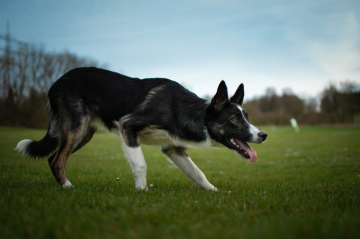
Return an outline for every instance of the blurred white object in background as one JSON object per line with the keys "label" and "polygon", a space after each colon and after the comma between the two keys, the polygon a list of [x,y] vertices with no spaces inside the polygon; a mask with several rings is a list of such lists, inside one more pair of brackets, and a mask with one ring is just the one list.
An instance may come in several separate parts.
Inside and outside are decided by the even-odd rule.
{"label": "blurred white object in background", "polygon": [[299,129],[296,119],[292,118],[291,117],[290,122],[292,126],[295,130],[298,134],[300,130]]}

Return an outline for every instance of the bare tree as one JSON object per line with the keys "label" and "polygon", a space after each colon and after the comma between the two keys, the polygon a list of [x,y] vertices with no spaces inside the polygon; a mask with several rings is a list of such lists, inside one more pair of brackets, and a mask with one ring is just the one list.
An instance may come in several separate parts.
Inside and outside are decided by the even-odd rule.
{"label": "bare tree", "polygon": [[360,91],[356,87],[356,83],[348,80],[340,83],[341,88],[340,90],[334,85],[336,84],[331,84],[324,90],[322,94],[321,105],[321,110],[331,116],[334,123],[338,122],[343,123],[352,123],[354,120],[354,115],[360,112]]}
{"label": "bare tree", "polygon": [[356,113],[360,112],[360,97],[359,99],[360,92],[358,89],[357,91],[356,82],[354,81],[348,80],[344,80],[346,81],[340,82],[340,88],[342,103],[341,101],[341,106],[343,107],[345,114],[345,121],[348,122],[353,123],[354,121],[354,117]]}
{"label": "bare tree", "polygon": [[304,101],[304,113],[306,114],[310,114],[315,113],[317,112],[318,102],[317,104],[317,99],[315,98],[309,97],[311,98],[306,98]]}
{"label": "bare tree", "polygon": [[[68,52],[58,53],[55,52],[51,53],[45,51],[43,46],[38,46],[26,44],[20,44],[11,53],[0,56],[0,75],[1,79],[0,102],[0,110],[3,112],[0,117],[0,124],[11,125],[19,125],[33,127],[44,127],[46,120],[46,111],[47,93],[50,87],[61,75],[74,68],[88,66],[99,66],[96,61],[86,58],[82,58]],[[37,112],[36,117],[34,112]]]}
{"label": "bare tree", "polygon": [[283,90],[283,94],[281,98],[281,102],[282,110],[285,114],[291,116],[289,117],[293,117],[297,118],[303,114],[304,114],[304,101],[302,100],[292,92],[292,90],[288,88],[287,88]]}
{"label": "bare tree", "polygon": [[261,97],[259,100],[259,108],[261,112],[265,113],[274,112],[278,112],[280,108],[279,105],[279,97],[276,93],[276,92],[275,88],[270,87],[266,89],[265,96]]}

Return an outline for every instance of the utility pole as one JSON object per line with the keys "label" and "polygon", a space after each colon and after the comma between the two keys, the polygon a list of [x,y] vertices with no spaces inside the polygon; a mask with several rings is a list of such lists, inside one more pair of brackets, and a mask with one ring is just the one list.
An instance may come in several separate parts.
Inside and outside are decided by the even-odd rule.
{"label": "utility pole", "polygon": [[4,87],[4,95],[6,95],[8,94],[10,89],[9,90],[11,79],[10,69],[11,67],[11,42],[10,31],[9,20],[7,20],[6,26],[5,45],[5,68]]}

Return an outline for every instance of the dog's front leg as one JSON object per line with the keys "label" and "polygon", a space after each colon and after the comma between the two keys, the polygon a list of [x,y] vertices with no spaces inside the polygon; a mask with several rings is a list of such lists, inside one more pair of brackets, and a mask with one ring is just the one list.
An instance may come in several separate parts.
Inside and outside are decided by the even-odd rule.
{"label": "dog's front leg", "polygon": [[124,143],[123,142],[123,146],[124,152],[127,158],[132,169],[135,180],[135,187],[136,189],[147,190],[147,182],[146,178],[147,166],[140,146],[134,147],[130,147]]}
{"label": "dog's front leg", "polygon": [[207,179],[203,172],[196,166],[187,154],[186,149],[182,147],[178,147],[172,146],[170,147],[163,147],[163,153],[169,157],[189,178],[193,180],[196,185],[200,188],[216,191],[217,191],[217,188],[212,185]]}
{"label": "dog's front leg", "polygon": [[141,149],[140,143],[139,136],[134,133],[131,129],[130,125],[126,124],[120,121],[120,123],[116,122],[115,123],[119,130],[119,135],[122,142],[122,146],[126,157],[127,158],[132,169],[135,180],[135,188],[142,190],[147,190],[147,182],[146,177],[147,165],[145,161],[143,153]]}

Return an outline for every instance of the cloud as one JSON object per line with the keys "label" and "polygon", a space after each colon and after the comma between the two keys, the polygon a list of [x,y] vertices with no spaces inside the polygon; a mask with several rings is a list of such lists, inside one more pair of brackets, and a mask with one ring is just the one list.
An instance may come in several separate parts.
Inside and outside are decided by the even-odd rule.
{"label": "cloud", "polygon": [[332,16],[328,24],[318,31],[322,31],[321,37],[317,36],[305,35],[298,32],[292,32],[290,33],[292,41],[294,42],[299,54],[304,56],[310,62],[311,62],[314,68],[318,68],[322,72],[323,76],[329,79],[337,79],[342,80],[345,78],[350,78],[359,81],[360,79],[360,68],[359,64],[360,60],[360,25],[353,11]]}

